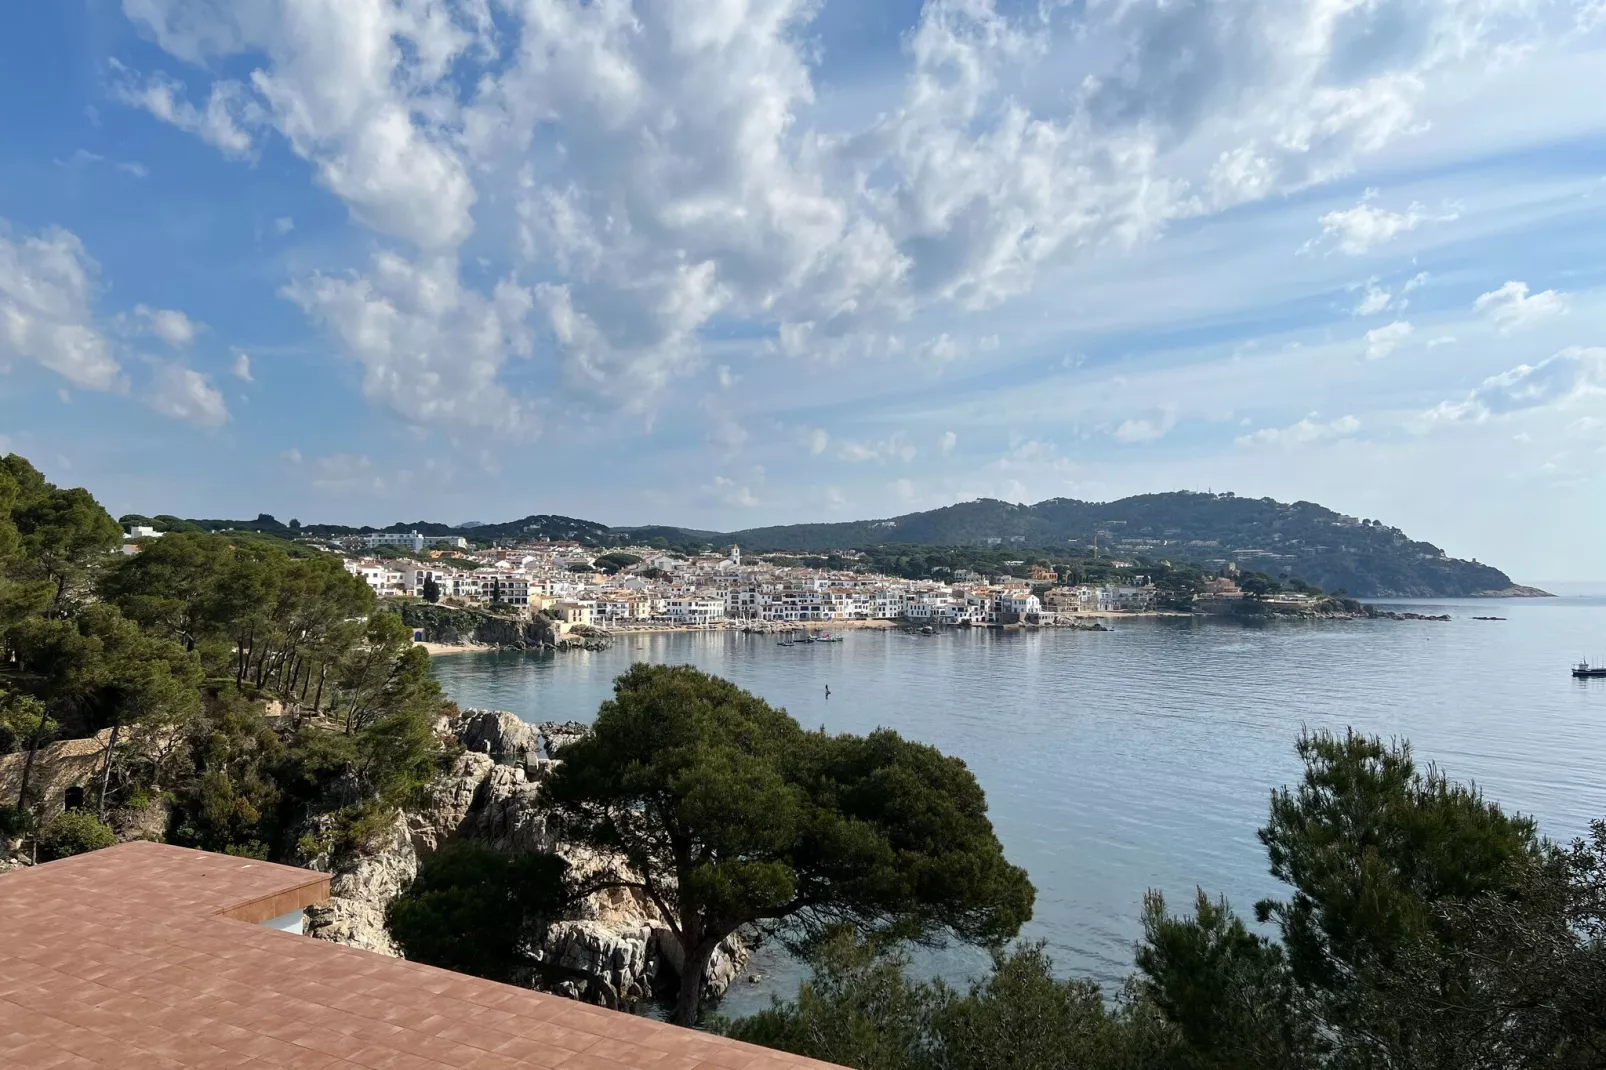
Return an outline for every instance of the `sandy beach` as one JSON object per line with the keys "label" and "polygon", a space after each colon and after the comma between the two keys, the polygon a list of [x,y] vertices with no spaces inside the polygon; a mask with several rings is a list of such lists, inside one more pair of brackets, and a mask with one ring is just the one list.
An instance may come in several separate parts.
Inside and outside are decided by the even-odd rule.
{"label": "sandy beach", "polygon": [[475,644],[449,644],[429,642],[415,642],[415,646],[423,647],[432,657],[441,655],[492,651],[497,648]]}

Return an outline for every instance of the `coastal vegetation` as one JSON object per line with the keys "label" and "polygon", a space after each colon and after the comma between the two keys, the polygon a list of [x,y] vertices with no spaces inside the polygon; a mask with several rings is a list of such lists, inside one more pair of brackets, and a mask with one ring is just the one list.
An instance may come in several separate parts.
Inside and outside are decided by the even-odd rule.
{"label": "coastal vegetation", "polygon": [[[1096,582],[1111,560],[1133,562],[1149,573],[1169,568],[1214,571],[1228,564],[1356,597],[1464,597],[1499,594],[1534,594],[1493,566],[1449,557],[1442,549],[1375,519],[1350,517],[1311,502],[1286,503],[1220,493],[1176,492],[1136,496],[1106,503],[1053,499],[1029,505],[985,499],[883,519],[823,524],[795,524],[723,533],[661,526],[615,528],[570,517],[537,514],[507,523],[460,526],[421,521],[378,528],[281,522],[264,513],[253,520],[183,520],[169,516],[124,516],[125,524],[145,523],[159,531],[226,530],[235,538],[254,537],[287,543],[378,533],[417,532],[427,536],[458,535],[477,546],[544,539],[573,543],[603,551],[597,570],[611,573],[629,565],[609,549],[630,544],[690,555],[739,545],[749,552],[792,554],[813,561],[868,562],[884,573],[912,578],[934,578],[960,568],[989,575],[1007,571],[1006,561],[1048,558],[1078,577],[1069,582]],[[407,556],[402,548],[380,547],[377,556]]]}
{"label": "coastal vegetation", "polygon": [[8,822],[35,833],[43,854],[92,842],[83,817],[41,829],[33,767],[40,750],[56,739],[100,739],[102,748],[94,791],[83,802],[96,822],[134,826],[177,843],[266,858],[298,860],[309,846],[359,843],[434,776],[443,749],[431,726],[446,705],[406,624],[330,554],[293,555],[275,542],[199,531],[175,531],[132,556],[122,556],[120,527],[85,490],[57,488],[20,456],[0,458],[0,753],[19,753],[22,773]]}
{"label": "coastal vegetation", "polygon": [[1407,744],[1319,732],[1299,739],[1304,776],[1296,786],[1273,793],[1269,820],[1258,836],[1287,895],[1255,904],[1256,931],[1225,902],[1199,891],[1190,914],[1172,914],[1160,894],[1147,897],[1134,975],[1115,993],[1085,982],[1060,980],[1040,946],[996,954],[991,971],[964,991],[912,976],[897,946],[841,934],[816,946],[813,976],[794,999],[721,1028],[735,1037],[865,1070],[945,1070],[1005,1066],[1026,1070],[1282,1070],[1408,1067],[1429,1070],[1556,1070],[1606,1066],[1606,823],[1596,823],[1590,839],[1561,847],[1538,838],[1532,820],[1506,814],[1474,789],[1417,766]]}
{"label": "coastal vegetation", "polygon": [[[881,938],[923,940],[946,934],[988,945],[1011,939],[1030,916],[1035,893],[1024,872],[1006,861],[988,818],[982,790],[962,762],[882,729],[865,737],[807,732],[790,716],[730,683],[688,667],[637,665],[620,678],[587,737],[567,747],[549,793],[569,838],[619,856],[625,864],[592,877],[587,888],[640,887],[665,916],[683,955],[682,976],[698,977],[721,941],[749,927],[805,947],[835,924]],[[697,1020],[699,985],[682,983],[673,1019],[688,1026]]]}
{"label": "coastal vegetation", "polygon": [[[810,961],[814,976],[793,997],[743,1021],[709,1021],[697,982],[679,984],[675,1020],[863,1070],[1117,1070],[1342,1070],[1390,1067],[1559,1070],[1606,1067],[1606,821],[1571,846],[1546,842],[1534,824],[1415,760],[1408,745],[1349,734],[1308,733],[1297,742],[1302,779],[1274,794],[1259,839],[1284,894],[1253,905],[1252,918],[1201,890],[1180,913],[1156,892],[1146,897],[1133,974],[1115,992],[1064,977],[1040,946],[1010,945],[1035,905],[1029,877],[1005,859],[976,779],[959,760],[885,730],[861,736],[815,733],[736,685],[688,668],[637,667],[621,677],[590,732],[566,726],[559,760],[538,756],[539,784],[443,738],[438,724],[449,713],[405,612],[449,623],[459,611],[422,602],[388,609],[334,557],[263,532],[174,530],[124,557],[118,527],[85,490],[59,488],[15,454],[0,460],[0,755],[21,769],[20,790],[0,802],[0,836],[28,841],[42,860],[89,851],[130,835],[297,864],[368,853],[456,762],[532,789],[564,843],[590,852],[584,869],[540,848],[454,842],[431,854],[383,917],[409,958],[521,984],[539,974],[544,931],[581,896],[615,889],[643,896],[671,931],[687,979],[732,935],[778,939]],[[33,763],[51,742],[94,739],[98,758],[91,787],[66,814],[45,814]],[[908,949],[947,938],[990,948],[992,969],[963,989],[917,975]],[[895,568],[972,569],[983,560],[898,549]],[[1252,599],[1310,585],[1294,577],[1239,576]],[[1204,574],[1181,564],[1153,572],[1156,586],[1184,593]],[[1067,582],[1077,560],[1020,554]]]}

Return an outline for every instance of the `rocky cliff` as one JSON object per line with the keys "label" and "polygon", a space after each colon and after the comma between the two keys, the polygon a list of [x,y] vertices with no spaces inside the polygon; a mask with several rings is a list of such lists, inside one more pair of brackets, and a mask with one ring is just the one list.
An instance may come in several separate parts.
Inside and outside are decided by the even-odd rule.
{"label": "rocky cliff", "polygon": [[[565,857],[577,879],[614,861],[557,840],[541,800],[541,785],[559,763],[562,748],[585,734],[587,727],[574,721],[532,725],[501,711],[468,710],[438,728],[466,748],[430,787],[423,805],[398,815],[395,824],[366,851],[341,858],[311,857],[304,863],[331,873],[331,900],[307,911],[306,931],[311,936],[395,956],[401,954],[383,926],[386,907],[417,875],[421,858],[458,839],[471,839],[508,852],[555,851]],[[679,974],[680,950],[657,906],[631,889],[613,889],[588,896],[578,904],[573,918],[552,924],[539,956],[568,978],[554,986],[562,994],[612,1007],[650,998],[662,982]],[[746,963],[746,949],[734,938],[720,947],[704,974],[705,993],[721,995]]]}

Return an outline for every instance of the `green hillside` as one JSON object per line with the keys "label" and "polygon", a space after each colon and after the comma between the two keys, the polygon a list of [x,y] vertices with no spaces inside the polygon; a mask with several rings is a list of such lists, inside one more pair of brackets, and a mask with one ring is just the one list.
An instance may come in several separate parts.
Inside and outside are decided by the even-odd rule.
{"label": "green hillside", "polygon": [[1221,494],[1174,492],[1137,496],[1106,503],[1059,498],[1028,505],[985,499],[878,520],[765,527],[724,533],[659,525],[611,528],[593,521],[540,513],[509,522],[460,527],[427,521],[394,524],[382,529],[280,522],[265,513],[253,521],[183,521],[173,517],[123,517],[124,523],[151,523],[160,530],[229,529],[285,539],[415,530],[428,535],[461,534],[478,545],[545,538],[598,547],[632,542],[687,549],[739,544],[747,551],[819,552],[894,546],[982,546],[1003,550],[1028,548],[1127,560],[1169,560],[1215,567],[1230,562],[1254,571],[1298,579],[1328,591],[1344,591],[1356,597],[1454,597],[1539,593],[1516,587],[1504,572],[1482,563],[1451,558],[1433,544],[1415,540],[1377,520],[1348,517],[1311,502],[1286,503]]}
{"label": "green hillside", "polygon": [[1107,503],[1053,499],[1029,506],[986,499],[879,520],[757,528],[725,534],[722,538],[754,551],[843,549],[879,545],[983,545],[1093,550],[1096,541],[1101,555],[1213,563],[1230,561],[1268,574],[1288,574],[1329,591],[1344,590],[1358,597],[1461,597],[1509,592],[1515,586],[1506,574],[1491,566],[1447,557],[1443,550],[1375,520],[1346,517],[1314,503],[1242,498],[1229,494],[1174,492],[1133,497]]}

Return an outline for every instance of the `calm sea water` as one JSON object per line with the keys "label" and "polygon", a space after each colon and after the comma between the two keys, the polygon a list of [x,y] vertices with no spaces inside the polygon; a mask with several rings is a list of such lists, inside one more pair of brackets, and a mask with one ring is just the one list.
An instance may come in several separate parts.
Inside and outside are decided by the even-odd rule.
{"label": "calm sea water", "polygon": [[[1044,940],[1063,972],[1117,985],[1130,969],[1144,890],[1159,889],[1179,908],[1189,904],[1196,886],[1227,897],[1247,915],[1254,899],[1279,892],[1254,833],[1266,816],[1269,792],[1300,775],[1292,744],[1302,727],[1358,730],[1410,739],[1419,758],[1477,785],[1508,809],[1534,815],[1552,838],[1572,838],[1606,812],[1606,680],[1573,680],[1567,670],[1582,655],[1606,655],[1606,597],[1577,596],[1546,600],[1416,602],[1398,607],[1454,615],[1451,622],[1236,623],[1186,620],[1120,621],[1111,633],[948,631],[928,638],[896,631],[849,631],[843,644],[782,648],[771,638],[735,634],[661,635],[627,638],[606,651],[552,655],[466,654],[436,658],[435,673],[459,704],[511,710],[530,720],[592,719],[616,676],[635,661],[689,664],[727,677],[791,712],[805,726],[860,733],[883,725],[964,758],[985,788],[995,826],[1011,860],[1027,868],[1038,890],[1036,916],[1022,936]],[[776,951],[755,959],[763,984],[738,984],[722,1009],[740,1015],[794,990],[801,971]],[[931,968],[958,980],[984,964],[978,953],[955,951],[928,961]],[[1505,622],[1474,621],[1473,615],[1499,615]]]}

